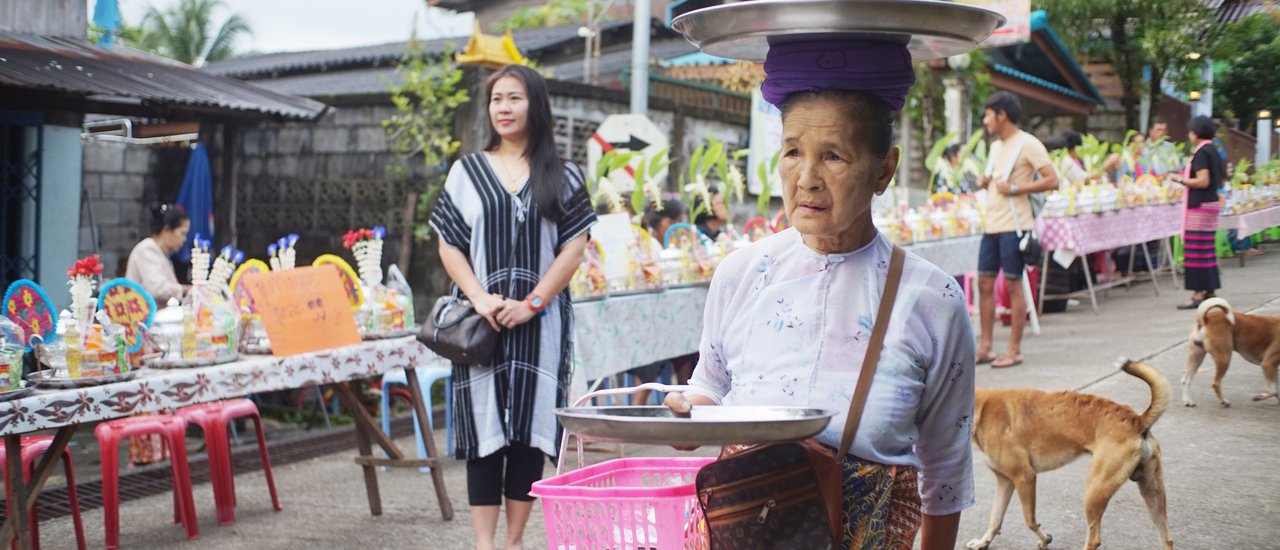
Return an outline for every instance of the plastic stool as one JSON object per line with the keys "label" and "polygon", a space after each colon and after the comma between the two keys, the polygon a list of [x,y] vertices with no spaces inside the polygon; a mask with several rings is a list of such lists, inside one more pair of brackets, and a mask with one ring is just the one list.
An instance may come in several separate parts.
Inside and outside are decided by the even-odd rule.
{"label": "plastic stool", "polygon": [[235,521],[235,484],[230,451],[231,445],[228,436],[228,426],[232,420],[239,418],[251,418],[255,427],[260,457],[274,511],[282,510],[275,485],[264,435],[261,417],[255,404],[247,399],[233,399],[224,401],[192,405],[178,410],[174,413],[191,424],[199,425],[205,433],[207,452],[219,525],[233,525]]}
{"label": "plastic stool", "polygon": [[[61,457],[63,461],[69,501],[78,550],[85,550],[86,545],[71,455],[69,449],[64,447]],[[21,460],[24,471],[24,481],[30,479],[35,461],[47,452],[53,440],[53,436],[33,436],[21,438]],[[30,524],[29,530],[33,550],[39,550],[38,505],[32,507],[29,518]],[[7,473],[6,450],[0,445],[0,472]],[[13,501],[10,495],[6,499],[11,508]],[[5,479],[7,494],[7,475]]]}
{"label": "plastic stool", "polygon": [[127,437],[152,434],[160,434],[169,450],[174,483],[174,523],[183,523],[188,540],[194,540],[199,537],[199,533],[192,492],[185,442],[186,419],[171,415],[151,415],[112,420],[98,425],[95,430],[101,452],[103,504],[106,548],[119,549],[119,481],[118,477],[119,443]]}
{"label": "plastic stool", "polygon": [[[436,381],[444,379],[445,387],[446,431],[446,447],[443,453],[448,454],[453,451],[451,378],[452,368],[441,366],[418,367],[416,371],[428,416],[427,421],[429,428],[433,429],[431,388]],[[381,425],[383,432],[390,436],[390,400],[389,386],[394,385],[407,386],[407,375],[403,369],[394,369],[384,374],[381,381],[382,396],[380,402]],[[413,414],[415,439],[419,458],[429,458],[422,438],[418,415],[414,409]],[[430,472],[430,467],[422,467],[419,471]]]}

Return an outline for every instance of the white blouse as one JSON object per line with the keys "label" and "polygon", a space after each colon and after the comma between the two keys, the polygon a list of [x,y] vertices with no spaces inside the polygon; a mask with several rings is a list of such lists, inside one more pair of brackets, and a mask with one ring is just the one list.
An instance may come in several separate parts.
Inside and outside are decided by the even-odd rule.
{"label": "white blouse", "polygon": [[[821,255],[806,247],[796,229],[789,229],[729,255],[717,269],[709,290],[699,362],[690,381],[695,391],[723,405],[809,406],[838,412],[817,439],[835,448],[839,443],[888,270],[892,244],[879,233],[870,244],[852,253]],[[879,363],[851,453],[861,458],[885,464],[917,467],[924,514],[946,515],[974,505],[971,435],[974,403],[974,340],[962,290],[955,280],[928,262],[908,252]]]}

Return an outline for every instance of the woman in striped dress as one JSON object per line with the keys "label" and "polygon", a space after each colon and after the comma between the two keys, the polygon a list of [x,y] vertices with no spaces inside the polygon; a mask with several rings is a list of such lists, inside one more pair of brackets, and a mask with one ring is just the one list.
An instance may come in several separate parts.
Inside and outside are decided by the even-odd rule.
{"label": "woman in striped dress", "polygon": [[1186,207],[1184,223],[1185,288],[1195,292],[1189,301],[1179,305],[1178,309],[1196,309],[1202,301],[1215,296],[1215,291],[1221,287],[1219,271],[1216,260],[1215,238],[1220,214],[1218,191],[1222,186],[1225,173],[1224,162],[1213,142],[1217,127],[1213,120],[1205,116],[1197,116],[1189,122],[1189,140],[1193,145],[1194,151],[1182,175],[1170,174],[1174,181],[1179,181],[1186,186],[1185,201]]}
{"label": "woman in striped dress", "polygon": [[522,548],[524,529],[532,508],[531,485],[541,478],[547,455],[558,453],[558,425],[553,409],[564,405],[570,373],[573,327],[568,285],[583,256],[588,228],[595,222],[580,168],[558,156],[554,141],[554,125],[545,81],[538,73],[524,66],[508,66],[491,75],[485,86],[489,115],[489,143],[484,151],[462,157],[452,167],[429,222],[440,237],[441,261],[456,286],[501,335],[500,345],[489,366],[453,365],[452,379],[456,457],[467,461],[468,492],[477,550],[494,549],[499,510],[505,496],[507,526],[505,548]]}

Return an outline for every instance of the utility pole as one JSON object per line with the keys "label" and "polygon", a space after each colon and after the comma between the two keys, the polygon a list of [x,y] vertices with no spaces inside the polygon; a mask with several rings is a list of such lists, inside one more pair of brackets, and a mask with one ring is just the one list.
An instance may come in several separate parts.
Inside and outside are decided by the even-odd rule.
{"label": "utility pole", "polygon": [[630,110],[632,114],[647,115],[647,103],[649,92],[649,64],[651,17],[651,9],[650,0],[634,0],[633,35]]}

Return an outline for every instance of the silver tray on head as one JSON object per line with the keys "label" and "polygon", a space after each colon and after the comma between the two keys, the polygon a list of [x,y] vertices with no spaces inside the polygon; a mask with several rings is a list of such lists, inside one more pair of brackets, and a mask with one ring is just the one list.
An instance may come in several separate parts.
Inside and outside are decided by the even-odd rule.
{"label": "silver tray on head", "polygon": [[141,367],[122,374],[111,374],[99,376],[73,378],[65,376],[66,370],[42,370],[28,374],[26,378],[29,384],[41,389],[75,389],[102,385],[131,380],[140,376],[150,375],[153,371]]}
{"label": "silver tray on head", "polygon": [[678,417],[666,406],[607,406],[603,407],[574,407],[557,409],[556,413],[567,432],[592,440],[679,446],[720,446],[734,444],[758,444],[799,440],[814,436],[825,428],[835,413],[821,409],[797,407],[731,406],[695,406],[688,418]]}
{"label": "silver tray on head", "polygon": [[755,0],[736,2],[690,2],[686,4],[693,11],[677,10],[670,26],[707,54],[738,60],[764,61],[770,42],[830,39],[834,37],[909,41],[908,48],[914,60],[936,59],[969,52],[1007,21],[1000,13],[979,7],[948,1],[922,0]]}

